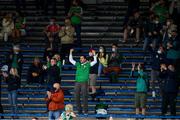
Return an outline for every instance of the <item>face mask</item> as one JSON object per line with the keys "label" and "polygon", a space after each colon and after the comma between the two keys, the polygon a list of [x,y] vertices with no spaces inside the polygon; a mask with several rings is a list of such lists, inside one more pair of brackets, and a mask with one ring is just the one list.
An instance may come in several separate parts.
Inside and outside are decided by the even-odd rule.
{"label": "face mask", "polygon": [[103,52],[103,49],[99,49],[99,52]]}
{"label": "face mask", "polygon": [[112,48],[112,52],[116,52],[116,48]]}
{"label": "face mask", "polygon": [[159,22],[160,21],[155,21],[155,24],[158,24]]}
{"label": "face mask", "polygon": [[159,54],[163,53],[159,50],[156,52]]}
{"label": "face mask", "polygon": [[51,21],[50,20],[50,25],[53,25],[55,23]]}
{"label": "face mask", "polygon": [[167,22],[168,27],[171,23],[169,22]]}
{"label": "face mask", "polygon": [[16,51],[17,52],[13,52],[16,54],[20,53]]}
{"label": "face mask", "polygon": [[66,30],[69,29],[69,26],[66,26],[65,28]]}
{"label": "face mask", "polygon": [[93,55],[90,51],[89,56],[93,56]]}

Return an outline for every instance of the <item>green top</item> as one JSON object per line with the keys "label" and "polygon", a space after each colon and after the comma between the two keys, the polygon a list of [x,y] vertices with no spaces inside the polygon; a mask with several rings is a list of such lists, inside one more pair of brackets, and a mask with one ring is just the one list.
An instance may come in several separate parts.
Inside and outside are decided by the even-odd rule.
{"label": "green top", "polygon": [[15,28],[17,29],[21,29],[23,24],[25,24],[26,20],[25,18],[22,17],[18,18],[18,19],[15,24]]}
{"label": "green top", "polygon": [[73,120],[73,117],[70,115],[68,115],[67,117],[66,112],[63,112],[61,115],[62,120]]}
{"label": "green top", "polygon": [[73,6],[72,8],[71,6],[69,13],[71,13],[72,14],[71,19],[72,26],[73,25],[77,25],[81,23],[81,17],[79,16],[74,15],[74,13],[76,13],[81,14],[82,12],[82,8],[79,6]]}
{"label": "green top", "polygon": [[139,76],[136,82],[136,91],[139,92],[147,92],[147,84],[146,83],[147,79],[147,75],[141,70],[139,72],[138,70]]}
{"label": "green top", "polygon": [[14,68],[19,68],[18,64],[18,60],[16,59],[18,59],[16,53],[13,57],[12,66]]}
{"label": "green top", "polygon": [[78,62],[77,61],[75,65],[77,70],[76,71],[76,76],[75,81],[78,82],[87,82],[89,79],[89,75],[90,67],[91,67],[89,62],[84,63],[82,64]]}
{"label": "green top", "polygon": [[165,22],[166,20],[166,16],[168,13],[168,9],[167,8],[160,5],[156,5],[158,6],[155,6],[153,11],[154,11],[155,14],[159,16],[159,19],[161,23]]}

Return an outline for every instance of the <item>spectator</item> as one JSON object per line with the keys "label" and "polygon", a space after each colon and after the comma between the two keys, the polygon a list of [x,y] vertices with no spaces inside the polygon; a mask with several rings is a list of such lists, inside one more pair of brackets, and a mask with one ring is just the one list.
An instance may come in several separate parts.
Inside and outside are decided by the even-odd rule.
{"label": "spectator", "polygon": [[77,0],[73,0],[72,5],[72,6],[69,11],[68,16],[70,17],[72,25],[74,26],[76,34],[77,40],[76,44],[77,44],[78,47],[81,47],[82,43],[81,45],[81,22],[83,10],[82,9],[79,5],[79,2]]}
{"label": "spectator", "polygon": [[15,24],[14,22],[15,26],[13,30],[12,35],[12,36],[14,40],[14,44],[15,43],[19,42],[21,36],[25,36],[26,34],[26,19],[21,13],[21,15],[17,13],[16,19],[15,20]]}
{"label": "spectator", "polygon": [[76,66],[76,70],[75,87],[75,101],[77,108],[78,114],[81,114],[82,112],[81,104],[80,99],[80,94],[82,91],[82,98],[83,102],[84,106],[83,104],[84,115],[87,115],[88,113],[88,83],[89,77],[90,67],[95,65],[97,63],[97,59],[95,55],[95,51],[93,51],[94,61],[90,62],[87,61],[85,56],[81,56],[80,58],[80,62],[77,62],[73,60],[72,52],[75,50],[73,49],[70,50],[69,60],[72,64]]}
{"label": "spectator", "polygon": [[2,28],[0,36],[0,38],[1,36],[6,43],[8,41],[8,37],[12,35],[12,32],[14,28],[14,23],[12,18],[12,14],[10,13],[6,14],[3,18],[2,23]]}
{"label": "spectator", "polygon": [[46,47],[44,52],[44,56],[43,57],[44,61],[48,63],[50,60],[57,52],[55,49],[55,48]]}
{"label": "spectator", "polygon": [[110,80],[111,84],[113,82],[118,82],[118,74],[120,73],[121,69],[120,65],[122,61],[122,57],[120,53],[118,52],[118,48],[117,44],[112,44],[112,49],[111,53],[109,57],[108,64],[108,68],[107,66],[104,70],[104,73],[109,75],[110,76]]}
{"label": "spectator", "polygon": [[155,89],[155,82],[156,80],[159,84],[159,86],[161,86],[159,78],[160,66],[160,64],[166,62],[166,56],[164,48],[161,46],[160,46],[158,50],[154,50],[150,51],[151,53],[151,74],[152,88],[152,96],[154,97],[156,96]]}
{"label": "spectator", "polygon": [[170,64],[175,64],[177,60],[179,57],[179,53],[175,46],[174,44],[173,46],[173,41],[168,41],[167,46],[167,54],[166,59],[167,57],[167,62]]}
{"label": "spectator", "polygon": [[16,68],[18,72],[19,77],[21,78],[21,75],[23,63],[23,56],[21,52],[20,46],[19,45],[15,45],[13,46],[13,50],[9,55],[8,53],[7,61],[6,59],[8,67],[11,68]]}
{"label": "spectator", "polygon": [[16,68],[12,68],[10,69],[10,73],[9,75],[5,73],[2,75],[6,78],[6,82],[8,85],[8,98],[9,102],[12,112],[12,114],[17,114],[18,110],[17,112],[18,105],[17,107],[17,91],[19,87],[20,79],[19,74],[18,76],[18,72]]}
{"label": "spectator", "polygon": [[177,25],[174,24],[172,19],[167,19],[166,22],[165,26],[164,24],[162,29],[161,32],[163,34],[163,38],[162,42],[164,47],[166,47],[166,45],[168,41],[171,37],[172,31],[177,30]]}
{"label": "spectator", "polygon": [[47,78],[48,90],[47,88],[48,91],[52,90],[52,87],[54,83],[60,83],[61,82],[60,75],[60,70],[58,66],[57,65],[57,60],[54,58],[53,58],[49,61],[51,62],[51,66],[48,68],[47,69]]}
{"label": "spectator", "polygon": [[167,9],[165,0],[160,0],[156,2],[150,9],[151,11],[155,13],[155,15],[159,16],[159,20],[161,24],[165,23],[165,21],[168,16],[168,7]]}
{"label": "spectator", "polygon": [[47,48],[51,48],[53,50],[57,52],[59,51],[59,48],[58,43],[59,45],[58,33],[60,29],[60,26],[56,23],[56,19],[55,18],[51,18],[50,20],[50,24],[47,26],[46,27],[44,31],[45,35],[45,40],[47,44]]}
{"label": "spectator", "polygon": [[100,46],[99,49],[98,58],[99,62],[98,69],[98,77],[102,76],[101,75],[102,70],[106,67],[107,67],[108,58],[108,54],[106,54],[106,50],[104,46]]}
{"label": "spectator", "polygon": [[[89,84],[90,87],[92,92],[91,93],[91,94],[95,94],[96,92],[96,82],[98,71],[98,63],[95,64],[95,65],[90,68]],[[91,49],[90,48],[89,55],[88,61],[90,62],[94,61],[93,55],[93,51],[95,50]]]}
{"label": "spectator", "polygon": [[64,108],[64,94],[61,88],[59,83],[54,83],[53,86],[54,90],[50,92],[51,91],[47,91],[47,96],[46,100],[48,103],[48,107],[49,113],[48,117],[50,117],[47,119],[52,120],[57,120],[60,116]]}
{"label": "spectator", "polygon": [[180,19],[179,15],[180,17],[180,1],[176,0],[172,0],[169,6],[169,12],[170,16],[173,20],[175,24],[178,24]]}
{"label": "spectator", "polygon": [[170,104],[170,109],[171,115],[175,116],[176,114],[176,99],[178,91],[178,84],[177,84],[178,82],[176,78],[176,75],[174,66],[170,64],[167,68],[165,64],[163,64],[162,63],[161,68],[160,76],[163,81],[162,94],[162,102],[161,113],[162,115],[166,115],[167,111],[168,104],[169,106]]}
{"label": "spectator", "polygon": [[142,26],[142,19],[141,19],[139,11],[135,11],[132,17],[130,17],[128,22],[127,23],[127,24],[124,29],[123,37],[123,41],[121,42],[127,42],[128,37],[129,35],[128,35],[130,32],[130,35],[133,35],[134,31],[135,33],[135,42],[139,42],[140,40],[140,33]]}
{"label": "spectator", "polygon": [[39,58],[34,58],[34,60],[32,64],[29,68],[27,78],[27,84],[34,83],[38,83],[43,84],[44,80],[43,76],[44,76],[43,72],[42,65]]}
{"label": "spectator", "polygon": [[76,116],[76,115],[73,111],[73,106],[71,104],[67,104],[65,107],[65,110],[61,115],[59,120],[72,120],[77,117]]}
{"label": "spectator", "polygon": [[[161,38],[160,33],[160,31],[162,27],[160,23],[159,24],[159,20],[158,16],[154,16],[152,13],[150,16],[150,18],[146,25],[144,29],[145,29],[145,38],[143,48],[144,51],[152,49],[152,50],[156,50],[158,46],[160,43],[160,36]],[[152,17],[154,18],[151,18]]]}
{"label": "spectator", "polygon": [[[55,54],[53,57],[54,58],[57,60],[57,65],[59,68],[60,69],[60,73],[61,73],[62,70],[62,63],[61,63],[61,58],[59,54]],[[61,75],[61,74],[60,74]]]}
{"label": "spectator", "polygon": [[61,46],[62,46],[61,50],[62,56],[62,60],[65,60],[65,55],[66,57],[67,53],[69,53],[69,51],[74,45],[74,37],[73,39],[74,33],[75,31],[73,25],[72,27],[71,22],[69,18],[66,18],[65,21],[65,26],[63,26],[59,33],[59,37],[61,38]]}
{"label": "spectator", "polygon": [[[144,65],[139,63],[137,68],[138,70],[138,77],[136,81],[136,86],[135,101],[136,113],[137,115],[140,114],[140,108],[142,111],[142,115],[145,115],[146,109],[147,94],[148,88],[148,84],[147,75],[144,71]],[[132,71],[136,70],[135,69],[135,65],[133,62],[132,67]]]}

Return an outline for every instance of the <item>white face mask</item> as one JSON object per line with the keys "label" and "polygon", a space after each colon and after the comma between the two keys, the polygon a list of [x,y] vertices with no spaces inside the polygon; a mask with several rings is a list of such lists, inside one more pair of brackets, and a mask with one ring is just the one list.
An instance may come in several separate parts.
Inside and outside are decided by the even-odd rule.
{"label": "white face mask", "polygon": [[99,52],[103,52],[103,49],[99,49]]}
{"label": "white face mask", "polygon": [[93,56],[93,55],[90,51],[89,56]]}
{"label": "white face mask", "polygon": [[156,20],[155,23],[158,24],[160,22]]}
{"label": "white face mask", "polygon": [[55,23],[51,21],[50,20],[50,25],[53,25]]}
{"label": "white face mask", "polygon": [[116,52],[116,49],[114,48],[112,48],[112,52]]}
{"label": "white face mask", "polygon": [[158,49],[157,53],[160,54],[163,52],[159,50]]}

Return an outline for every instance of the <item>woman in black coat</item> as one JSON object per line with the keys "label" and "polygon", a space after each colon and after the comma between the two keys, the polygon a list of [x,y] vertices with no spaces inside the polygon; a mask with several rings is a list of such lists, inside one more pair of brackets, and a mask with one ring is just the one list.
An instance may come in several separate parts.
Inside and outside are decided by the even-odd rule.
{"label": "woman in black coat", "polygon": [[16,68],[12,68],[10,69],[10,73],[9,75],[5,74],[4,75],[6,79],[6,82],[8,86],[7,90],[8,88],[8,98],[9,102],[12,112],[12,114],[16,114],[17,112],[17,91],[19,87],[20,79],[20,77],[19,76]]}

